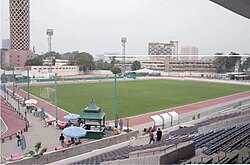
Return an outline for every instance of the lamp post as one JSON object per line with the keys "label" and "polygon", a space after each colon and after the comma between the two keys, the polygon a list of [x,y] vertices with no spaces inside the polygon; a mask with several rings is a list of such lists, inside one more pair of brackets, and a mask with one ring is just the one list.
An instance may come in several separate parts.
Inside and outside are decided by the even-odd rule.
{"label": "lamp post", "polygon": [[116,66],[112,67],[111,71],[114,75],[115,74],[114,89],[114,114],[115,126],[117,129],[117,111],[116,107],[117,109],[116,104],[116,75],[119,73],[121,73],[121,70],[119,66]]}
{"label": "lamp post", "polygon": [[15,83],[14,70],[14,66],[12,72],[13,86],[13,97],[15,94]]}
{"label": "lamp post", "polygon": [[117,116],[116,103],[116,73],[115,75],[114,88],[114,117],[115,123],[115,127],[117,127]]}
{"label": "lamp post", "polygon": [[29,73],[29,68],[27,71],[27,77],[28,91],[28,101],[30,98],[30,89],[29,80],[30,82]]}
{"label": "lamp post", "polygon": [[57,89],[57,73],[55,73],[55,98],[56,112],[56,124],[58,121],[58,102]]}
{"label": "lamp post", "polygon": [[4,90],[3,88],[4,92],[4,98],[6,101],[6,73],[5,75],[6,66],[4,66],[4,70],[3,77],[4,81],[3,79],[4,83]]}

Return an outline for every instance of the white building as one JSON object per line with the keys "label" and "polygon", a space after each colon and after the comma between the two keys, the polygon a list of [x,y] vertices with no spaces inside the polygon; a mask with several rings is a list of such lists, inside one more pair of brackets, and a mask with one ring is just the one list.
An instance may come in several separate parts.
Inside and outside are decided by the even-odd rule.
{"label": "white building", "polygon": [[56,72],[58,76],[62,76],[77,75],[81,72],[79,72],[79,67],[77,66],[68,66],[62,65],[60,66],[31,66],[30,75],[35,78],[48,78],[53,77]]}
{"label": "white building", "polygon": [[[65,66],[69,65],[69,61],[67,60],[65,60],[55,59],[55,66]],[[43,65],[52,65],[52,59],[44,59],[43,61]]]}

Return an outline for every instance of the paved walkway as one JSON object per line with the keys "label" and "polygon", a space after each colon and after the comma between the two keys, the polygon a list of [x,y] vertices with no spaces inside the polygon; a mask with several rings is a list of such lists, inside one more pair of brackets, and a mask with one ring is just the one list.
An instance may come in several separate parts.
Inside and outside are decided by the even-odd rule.
{"label": "paved walkway", "polygon": [[[11,109],[5,101],[1,98],[1,117],[4,122],[2,123],[5,124],[6,124],[6,130],[2,133],[1,134],[1,138],[4,138],[12,135],[21,130],[24,130],[25,126],[25,125],[24,121],[20,118],[19,118],[18,114]],[[16,137],[14,136],[13,136],[14,138]],[[2,132],[2,129],[1,131]]]}
{"label": "paved walkway", "polygon": [[[31,150],[34,150],[34,146],[38,141],[42,142],[42,147],[47,147],[49,151],[53,151],[55,147],[60,146],[60,143],[58,139],[60,134],[63,131],[52,126],[46,127],[44,127],[44,123],[41,121],[39,117],[35,117],[32,113],[27,113],[27,119],[29,120],[30,126],[28,130],[28,132],[24,132],[25,140],[26,138],[27,147],[25,151],[23,152],[25,153]],[[19,118],[18,117],[17,113],[11,110],[10,110],[8,114],[4,113],[1,113],[1,116],[4,121],[8,127],[7,132],[3,133],[7,136],[21,130],[24,126],[24,121]],[[11,153],[22,153],[21,147],[17,147],[17,143],[16,138],[14,136],[12,140],[6,139],[5,143],[1,143],[1,156],[9,157]],[[13,99],[10,96],[8,102],[14,106],[16,109],[17,107],[17,102]],[[20,106],[20,111],[24,116],[24,108]],[[13,117],[8,119],[8,115]],[[3,103],[2,105],[1,103],[1,109],[2,107]]]}

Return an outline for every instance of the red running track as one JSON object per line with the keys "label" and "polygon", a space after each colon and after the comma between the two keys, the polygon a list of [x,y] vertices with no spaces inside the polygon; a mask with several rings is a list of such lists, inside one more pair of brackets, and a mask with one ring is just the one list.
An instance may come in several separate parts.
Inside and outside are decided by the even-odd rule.
{"label": "red running track", "polygon": [[188,105],[180,106],[182,107],[172,108],[168,109],[150,113],[141,115],[139,116],[131,117],[129,120],[130,126],[133,126],[149,122],[153,121],[152,120],[150,117],[150,116],[157,115],[171,111],[174,111],[178,113],[178,114],[182,114],[198,110],[204,108],[213,106],[228,102],[238,99],[250,96],[250,92],[244,92],[242,93],[236,94],[219,98],[211,100],[201,102]]}
{"label": "red running track", "polygon": [[[150,113],[144,114],[138,116],[130,117],[129,120],[129,126],[133,126],[150,122],[153,120],[149,117],[151,116],[160,114],[165,113],[170,111],[174,111],[178,113],[179,114],[183,114],[189,112],[198,110],[204,108],[213,106],[232,101],[238,99],[244,98],[250,96],[250,91],[248,92],[244,92],[237,94],[232,95],[219,98],[201,102],[188,105],[180,106],[182,107],[172,108],[168,109]],[[38,100],[38,102],[37,106],[39,107],[43,107],[46,112],[52,116],[55,117],[56,113],[55,112],[55,106],[46,102],[43,100],[34,96],[30,95],[30,98],[34,98],[34,99]],[[60,121],[64,121],[63,116],[67,115],[68,113],[60,109],[58,109],[58,118]],[[27,98],[27,94],[25,91],[21,90],[15,90],[17,94],[23,97]],[[12,89],[12,86],[8,88]]]}
{"label": "red running track", "polygon": [[19,118],[18,114],[12,110],[11,109],[3,99],[1,97],[1,117],[3,121],[4,121],[8,128],[7,127],[7,131],[2,134],[1,135],[1,139],[3,139],[16,133],[21,130],[24,130],[25,126],[25,124],[23,120]]}
{"label": "red running track", "polygon": [[[38,101],[39,102],[35,105],[40,108],[44,108],[45,112],[54,117],[56,117],[56,107],[53,105],[37,97],[30,94],[30,99],[34,99]],[[58,120],[61,121],[66,121],[63,118],[65,115],[70,114],[66,112],[59,108],[58,109]],[[15,92],[19,95],[24,98],[24,97],[28,98],[28,96],[27,92],[24,91],[20,89],[15,89]],[[12,87],[8,87],[8,88],[12,90]]]}

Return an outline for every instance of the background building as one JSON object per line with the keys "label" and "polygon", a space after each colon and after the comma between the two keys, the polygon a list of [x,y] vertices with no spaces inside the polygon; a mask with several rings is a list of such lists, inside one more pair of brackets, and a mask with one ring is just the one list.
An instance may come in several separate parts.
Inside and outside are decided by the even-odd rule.
{"label": "background building", "polygon": [[30,5],[29,0],[9,0],[9,4],[10,22],[10,64],[11,66],[20,67],[24,67],[25,62],[26,60],[34,58],[34,54],[30,49]]}
{"label": "background building", "polygon": [[5,49],[9,50],[10,48],[10,39],[2,39],[2,49]]}
{"label": "background building", "polygon": [[[154,42],[150,42],[148,45],[148,54],[151,55],[172,55],[176,54],[176,49],[175,47],[176,41],[170,41],[170,43],[166,43]],[[177,42],[178,44],[178,41]]]}
{"label": "background building", "polygon": [[[198,48],[193,46],[182,46],[181,49],[181,55],[183,56],[180,56],[180,60],[187,61],[197,61],[198,59],[198,52]],[[197,55],[197,56],[187,56],[189,55]]]}

